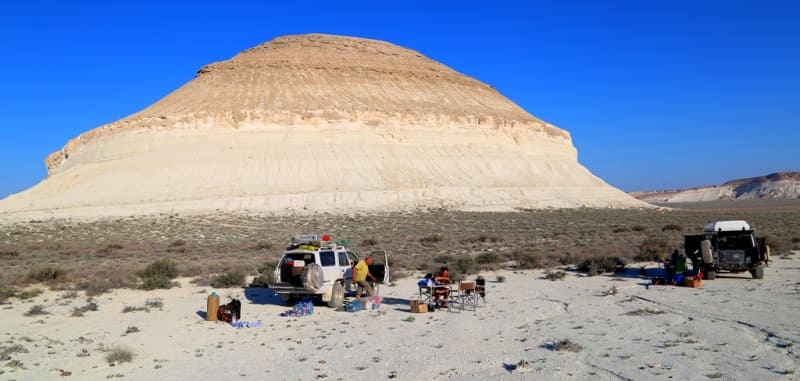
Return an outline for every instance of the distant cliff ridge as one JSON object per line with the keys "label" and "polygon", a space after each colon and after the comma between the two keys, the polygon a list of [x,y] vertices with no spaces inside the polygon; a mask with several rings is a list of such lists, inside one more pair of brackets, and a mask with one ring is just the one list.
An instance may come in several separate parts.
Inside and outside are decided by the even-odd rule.
{"label": "distant cliff ridge", "polygon": [[648,202],[671,203],[699,202],[723,200],[785,199],[800,199],[800,172],[780,172],[763,176],[733,180],[724,183],[720,185],[673,190],[632,192],[630,193],[633,197]]}

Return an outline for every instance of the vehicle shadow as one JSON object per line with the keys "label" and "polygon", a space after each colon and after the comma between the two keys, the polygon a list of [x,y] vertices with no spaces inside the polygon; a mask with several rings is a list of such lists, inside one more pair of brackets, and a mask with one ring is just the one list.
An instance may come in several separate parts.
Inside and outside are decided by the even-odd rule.
{"label": "vehicle shadow", "polygon": [[268,288],[264,287],[245,287],[244,292],[245,298],[251,303],[256,304],[271,305],[284,306],[286,305],[282,297],[281,297]]}

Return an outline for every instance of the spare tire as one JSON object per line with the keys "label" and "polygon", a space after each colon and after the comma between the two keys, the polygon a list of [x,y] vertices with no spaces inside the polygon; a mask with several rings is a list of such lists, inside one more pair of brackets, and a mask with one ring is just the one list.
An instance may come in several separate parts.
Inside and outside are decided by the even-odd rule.
{"label": "spare tire", "polygon": [[315,291],[321,287],[323,283],[323,273],[322,268],[319,264],[315,263],[310,263],[304,267],[303,271],[301,274],[301,278],[303,286],[308,290]]}

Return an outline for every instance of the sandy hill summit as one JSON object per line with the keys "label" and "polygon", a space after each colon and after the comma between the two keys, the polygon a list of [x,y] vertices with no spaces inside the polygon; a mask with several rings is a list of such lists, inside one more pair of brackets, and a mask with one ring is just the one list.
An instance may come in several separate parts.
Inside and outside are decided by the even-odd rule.
{"label": "sandy hill summit", "polygon": [[659,203],[673,203],[700,202],[724,200],[747,200],[770,199],[800,199],[800,172],[780,172],[763,176],[733,180],[719,185],[673,190],[638,192],[632,192],[631,195],[643,201]]}
{"label": "sandy hill summit", "polygon": [[33,187],[0,201],[0,214],[41,213],[49,215],[119,215],[212,210],[255,210],[282,213],[330,211],[382,211],[437,207],[465,210],[512,210],[516,208],[581,207],[639,207],[645,204],[606,184],[577,162],[577,153],[568,132],[536,118],[486,84],[459,73],[412,50],[377,40],[316,34],[281,37],[246,50],[228,60],[201,67],[195,78],[145,109],[120,120],[86,131],[46,158],[48,177]]}

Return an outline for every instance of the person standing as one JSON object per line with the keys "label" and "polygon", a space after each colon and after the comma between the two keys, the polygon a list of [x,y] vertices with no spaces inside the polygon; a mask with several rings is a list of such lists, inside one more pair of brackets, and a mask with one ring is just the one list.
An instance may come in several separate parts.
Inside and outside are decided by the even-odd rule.
{"label": "person standing", "polygon": [[359,261],[353,269],[353,280],[357,285],[356,297],[360,299],[363,291],[367,292],[368,296],[372,297],[374,294],[373,288],[367,280],[368,278],[374,281],[377,279],[369,272],[369,265],[371,265],[373,261],[372,255],[367,257]]}

